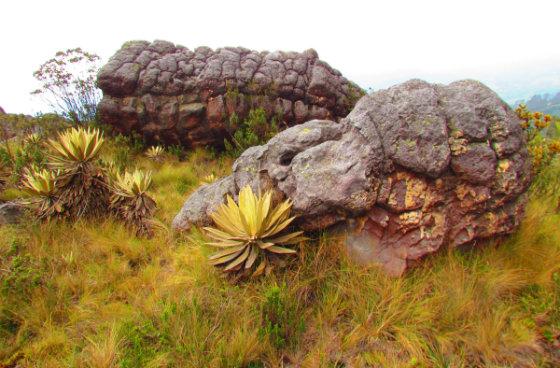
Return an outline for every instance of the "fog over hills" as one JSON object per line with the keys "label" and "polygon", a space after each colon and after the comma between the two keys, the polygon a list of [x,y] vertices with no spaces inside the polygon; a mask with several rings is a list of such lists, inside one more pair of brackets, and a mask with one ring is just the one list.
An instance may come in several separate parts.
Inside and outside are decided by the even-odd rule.
{"label": "fog over hills", "polygon": [[[333,67],[338,68],[347,77],[369,92],[389,87],[413,78],[423,79],[429,82],[446,84],[460,79],[477,79],[495,91],[508,103],[512,106],[516,106],[521,102],[526,102],[530,110],[537,110],[553,114],[560,115],[560,103],[551,101],[560,91],[560,57],[544,61],[526,62],[522,64],[500,65],[495,65],[487,67],[467,68],[458,68],[454,70],[438,73],[431,72],[424,69],[411,69],[405,70],[401,69],[376,73],[357,73],[350,68],[345,67],[339,63],[330,63]],[[42,101],[22,92],[22,105],[28,107],[22,111],[9,111],[35,114],[39,112],[47,112],[51,108]],[[104,62],[109,58],[105,55]]]}
{"label": "fog over hills", "polygon": [[560,91],[560,58],[532,62],[528,61],[522,64],[500,65],[495,65],[483,68],[458,68],[452,72],[439,73],[427,72],[420,70],[401,70],[383,74],[354,75],[350,70],[345,74],[364,88],[376,90],[385,88],[412,78],[420,78],[430,82],[447,83],[462,79],[475,79],[482,82],[494,90],[507,102],[512,106],[521,101],[527,101],[537,94],[543,95],[547,93],[553,96]]}

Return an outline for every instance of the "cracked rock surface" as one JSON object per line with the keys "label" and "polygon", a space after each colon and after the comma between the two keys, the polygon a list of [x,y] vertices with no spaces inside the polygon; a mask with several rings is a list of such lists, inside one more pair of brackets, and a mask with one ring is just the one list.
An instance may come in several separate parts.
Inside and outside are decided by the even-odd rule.
{"label": "cracked rock surface", "polygon": [[188,148],[200,146],[221,146],[226,135],[226,124],[229,117],[234,113],[243,120],[251,108],[263,108],[269,118],[276,117],[281,127],[291,126],[313,119],[327,119],[337,121],[346,116],[363,93],[361,89],[343,77],[341,73],[319,59],[317,52],[311,49],[303,52],[258,52],[239,47],[227,47],[214,50],[207,47],[200,47],[193,50],[165,41],[132,41],[125,44],[98,73],[98,84],[104,95],[98,107],[101,119],[123,133],[137,131],[150,143],[178,144]]}
{"label": "cracked rock surface", "polygon": [[281,132],[266,144],[248,149],[234,162],[232,175],[211,184],[202,186],[189,197],[173,223],[174,229],[185,230],[194,225],[210,224],[209,215],[222,203],[226,194],[236,195],[242,186],[249,185],[255,190],[273,190],[277,199],[290,198],[293,202],[293,213],[298,216],[298,225],[307,230],[318,230],[340,223],[347,230],[346,247],[351,258],[361,264],[381,264],[391,275],[400,275],[415,261],[447,245],[453,247],[475,244],[480,240],[510,233],[519,225],[526,200],[525,192],[531,181],[530,159],[527,152],[525,135],[515,114],[494,92],[479,82],[468,80],[442,85],[412,80],[407,82],[363,97],[348,116],[339,123],[326,120],[312,120]]}

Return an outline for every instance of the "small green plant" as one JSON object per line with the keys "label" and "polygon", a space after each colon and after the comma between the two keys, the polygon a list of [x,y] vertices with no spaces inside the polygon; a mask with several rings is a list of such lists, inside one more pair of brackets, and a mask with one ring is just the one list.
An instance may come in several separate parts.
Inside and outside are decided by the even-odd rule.
{"label": "small green plant", "polygon": [[270,341],[276,348],[280,349],[284,348],[290,343],[295,344],[299,335],[305,330],[305,322],[303,316],[298,312],[296,303],[290,297],[285,283],[283,286],[273,285],[265,291],[264,297],[265,299],[261,309],[261,315],[262,321],[259,330],[259,335],[262,337],[267,336]]}
{"label": "small green plant", "polygon": [[210,227],[204,227],[208,234],[214,241],[207,244],[223,249],[210,257],[211,263],[216,266],[224,266],[223,271],[235,271],[248,272],[255,264],[259,264],[251,276],[257,276],[272,271],[272,263],[277,255],[294,254],[295,250],[280,245],[294,244],[304,240],[302,231],[291,232],[283,235],[279,235],[296,217],[289,217],[292,204],[290,200],[283,201],[276,206],[272,206],[272,195],[270,191],[262,195],[255,195],[250,187],[246,186],[239,192],[239,204],[235,203],[231,196],[227,195],[227,204],[223,204],[211,216],[218,228]]}
{"label": "small green plant", "polygon": [[117,168],[122,171],[123,170],[128,166],[131,160],[131,150],[130,146],[126,145],[122,145],[124,146],[118,146],[115,150],[112,159],[111,163]]}
{"label": "small green plant", "polygon": [[239,156],[245,150],[250,147],[263,144],[279,132],[275,116],[268,122],[264,108],[250,109],[247,119],[241,122],[237,114],[233,113],[230,117],[228,121],[227,129],[229,133],[229,138],[224,140],[224,146],[227,153],[235,157]]}
{"label": "small green plant", "polygon": [[157,162],[161,162],[163,160],[164,156],[163,156],[165,151],[163,147],[159,146],[151,146],[146,152],[146,156],[152,160]]}
{"label": "small green plant", "polygon": [[111,199],[111,207],[119,217],[123,219],[128,224],[135,227],[138,235],[152,236],[153,233],[150,221],[156,209],[156,202],[149,196],[148,191],[152,183],[151,174],[136,170],[132,173],[126,172],[122,175],[117,172],[111,186],[112,190]]}
{"label": "small green plant", "polygon": [[0,288],[2,296],[13,295],[28,295],[32,289],[40,285],[42,280],[42,273],[39,267],[30,255],[26,254],[22,255],[14,255],[9,262],[7,269],[3,270],[3,274],[0,279],[1,281]]}
{"label": "small green plant", "polygon": [[18,184],[21,180],[25,170],[34,167],[42,168],[45,167],[46,161],[46,156],[43,150],[38,143],[25,143],[25,139],[21,145],[7,143],[2,147],[0,147],[0,165],[2,165],[1,171],[3,172],[4,181],[7,183]]}
{"label": "small green plant", "polygon": [[119,133],[114,138],[114,142],[116,146],[122,147],[126,146],[129,150],[131,154],[138,154],[142,152],[145,148],[145,144],[143,140],[141,135],[136,132],[132,132],[126,136]]}
{"label": "small green plant", "polygon": [[182,160],[183,159],[185,154],[183,148],[179,145],[172,145],[167,147],[167,151],[173,156],[175,156],[178,160]]}
{"label": "small green plant", "polygon": [[121,334],[123,337],[123,354],[119,366],[123,368],[133,368],[146,366],[162,348],[167,344],[167,340],[165,336],[151,320],[147,320],[140,323],[127,322],[123,325]]}

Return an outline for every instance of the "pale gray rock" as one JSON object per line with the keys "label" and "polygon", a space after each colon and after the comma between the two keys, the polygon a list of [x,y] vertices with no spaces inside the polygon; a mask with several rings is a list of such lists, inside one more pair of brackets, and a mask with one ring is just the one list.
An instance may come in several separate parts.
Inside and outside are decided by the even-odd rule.
{"label": "pale gray rock", "polygon": [[0,225],[15,224],[20,222],[24,212],[24,207],[22,204],[15,202],[5,202],[0,204]]}

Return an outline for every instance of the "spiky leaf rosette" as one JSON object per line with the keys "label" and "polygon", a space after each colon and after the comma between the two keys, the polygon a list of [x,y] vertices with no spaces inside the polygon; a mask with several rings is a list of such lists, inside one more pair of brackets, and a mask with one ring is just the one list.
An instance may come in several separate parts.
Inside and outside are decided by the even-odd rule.
{"label": "spiky leaf rosette", "polygon": [[227,203],[223,204],[211,216],[217,227],[204,227],[208,234],[214,241],[207,244],[223,249],[210,257],[211,263],[216,266],[223,266],[223,271],[235,271],[248,272],[258,263],[252,275],[258,276],[271,269],[271,258],[277,255],[294,254],[295,250],[283,246],[297,243],[305,239],[302,231],[293,232],[280,235],[295,218],[289,216],[292,205],[290,200],[283,201],[276,206],[272,207],[272,192],[268,191],[263,195],[255,195],[250,187],[246,186],[239,193],[239,204],[235,203],[231,196],[227,196]]}
{"label": "spiky leaf rosette", "polygon": [[41,140],[41,136],[37,133],[30,133],[25,137],[24,141],[25,143],[35,145],[39,144]]}
{"label": "spiky leaf rosette", "polygon": [[206,175],[201,182],[201,183],[206,184],[210,184],[216,181],[217,179],[216,175],[213,173]]}
{"label": "spiky leaf rosette", "polygon": [[50,155],[50,166],[55,169],[60,170],[61,174],[59,178],[61,185],[58,197],[59,203],[69,217],[76,218],[84,216],[98,216],[103,215],[108,206],[109,193],[104,172],[95,163],[104,140],[99,130],[95,129],[85,129],[80,127],[69,129],[59,134],[57,140],[49,140],[48,144],[52,151]]}
{"label": "spiky leaf rosette", "polygon": [[31,169],[27,169],[23,177],[22,185],[25,190],[36,198],[31,202],[37,205],[38,218],[43,219],[60,215],[62,211],[61,207],[57,202],[56,197],[58,177],[59,173],[57,172],[33,168]]}
{"label": "spiky leaf rosette", "polygon": [[54,150],[50,157],[52,166],[65,171],[71,170],[87,162],[93,161],[97,156],[104,142],[102,135],[98,129],[85,129],[81,128],[72,128],[58,134],[58,140],[49,140],[49,146]]}
{"label": "spiky leaf rosette", "polygon": [[152,182],[151,173],[136,170],[132,173],[126,172],[122,175],[116,172],[111,184],[112,193],[111,196],[111,207],[116,214],[123,219],[126,223],[135,227],[138,235],[152,236],[152,232],[151,220],[156,208],[156,202],[149,196],[148,191]]}
{"label": "spiky leaf rosette", "polygon": [[151,146],[146,152],[146,156],[151,159],[155,161],[161,161],[163,157],[164,152],[164,148],[160,146]]}

